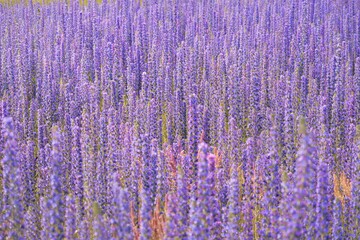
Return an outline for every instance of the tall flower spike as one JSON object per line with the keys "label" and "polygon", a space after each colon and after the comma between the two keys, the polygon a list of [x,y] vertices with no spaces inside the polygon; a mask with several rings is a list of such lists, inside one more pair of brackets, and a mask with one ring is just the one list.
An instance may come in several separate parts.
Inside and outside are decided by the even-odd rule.
{"label": "tall flower spike", "polygon": [[341,215],[342,217],[342,204],[340,200],[339,199],[335,199],[333,205],[333,216],[332,235],[332,239],[337,240],[339,240],[344,239],[345,235],[344,234],[344,230],[342,224]]}
{"label": "tall flower spike", "polygon": [[39,222],[39,217],[38,219],[39,213],[37,207],[38,206],[29,206],[25,217],[25,238],[28,239],[35,239],[40,236]]}
{"label": "tall flower spike", "polygon": [[74,239],[75,237],[76,228],[77,224],[76,223],[76,217],[75,200],[73,196],[72,195],[68,195],[67,197],[66,195],[66,207],[65,220],[66,218],[65,227],[66,229],[65,234],[65,238],[68,239]]}
{"label": "tall flower spike", "polygon": [[265,175],[265,193],[263,198],[264,216],[264,228],[265,236],[262,237],[268,237],[272,239],[278,238],[279,234],[279,206],[281,198],[281,186],[280,163],[280,159],[278,155],[276,140],[276,136],[277,132],[274,124],[270,131],[270,141],[269,145],[270,147],[270,151],[266,159],[265,168],[264,167]]}
{"label": "tall flower spike", "polygon": [[207,180],[208,195],[209,209],[208,224],[210,225],[211,237],[213,239],[221,239],[222,226],[221,225],[221,214],[219,202],[218,195],[216,191],[215,164],[215,155],[213,154],[209,154],[207,158],[208,162],[208,166],[209,170]]}
{"label": "tall flower spike", "polygon": [[253,190],[254,184],[253,184],[254,166],[256,158],[255,149],[255,142],[254,138],[249,138],[246,143],[246,147],[244,151],[243,162],[242,161],[245,179],[244,188],[244,194],[243,199],[244,197],[243,212],[245,221],[244,226],[244,230],[242,233],[242,238],[252,239],[254,235],[253,221],[254,217],[253,213],[254,207],[254,195],[255,195]]}
{"label": "tall flower spike", "polygon": [[[128,124],[124,124],[124,131],[126,131],[124,138],[124,145],[123,152],[121,153],[121,157],[126,158],[122,160],[121,167],[123,173],[127,179],[131,180],[132,169],[132,165],[135,160],[138,156],[137,154],[141,150],[137,150],[140,148],[138,143],[138,139],[135,134],[135,132],[132,127]],[[130,181],[125,184],[126,188],[127,186],[130,190],[131,181]],[[129,168],[126,170],[124,169]]]}
{"label": "tall flower spike", "polygon": [[[120,162],[119,159],[121,159],[118,148],[118,138],[119,134],[118,129],[116,126],[115,113],[113,108],[111,107],[108,112],[109,116],[109,122],[107,126],[107,132],[109,133],[108,142],[108,155],[107,164],[108,178],[107,176],[108,185],[106,189],[107,193],[107,200],[108,204],[111,204],[113,198],[112,179],[113,174],[119,171]],[[123,140],[123,134],[121,138],[120,136],[120,140]],[[112,211],[109,207],[108,211]]]}
{"label": "tall flower spike", "polygon": [[209,196],[208,187],[206,182],[208,174],[208,161],[207,163],[208,147],[206,143],[200,143],[199,146],[198,176],[197,177],[197,187],[196,191],[191,191],[192,197],[191,202],[190,217],[189,238],[194,239],[205,239],[210,238],[211,233],[210,230],[210,226],[212,226],[212,222],[208,222],[207,216],[209,215],[209,210],[207,201]]}
{"label": "tall flower spike", "polygon": [[143,181],[137,177],[141,174],[141,165],[140,161],[141,155],[141,147],[139,142],[140,142],[139,138],[135,135],[137,134],[136,132],[132,142],[132,151],[131,155],[132,159],[130,169],[131,167],[131,173],[130,180],[131,178],[130,187],[130,191],[131,201],[132,201],[135,212],[138,213],[139,207],[139,203],[140,199],[139,194],[139,187],[141,181]]}
{"label": "tall flower spike", "polygon": [[[233,163],[238,163],[239,159],[239,131],[236,125],[236,123],[235,119],[231,117],[229,123],[229,147],[229,154],[230,162]],[[223,166],[226,167],[228,166]]]}
{"label": "tall flower spike", "polygon": [[183,98],[183,94],[180,89],[176,89],[175,94],[175,118],[176,135],[182,137],[186,136],[185,135],[185,125],[186,113],[185,104]]}
{"label": "tall flower spike", "polygon": [[53,129],[52,145],[51,160],[50,167],[51,165],[51,173],[50,182],[51,190],[50,197],[48,200],[50,205],[50,209],[48,209],[50,215],[48,220],[50,223],[49,235],[51,239],[60,239],[64,237],[64,216],[65,212],[64,205],[63,186],[64,182],[62,179],[63,172],[62,167],[63,169],[62,140],[62,136],[57,126],[56,125]]}
{"label": "tall flower spike", "polygon": [[179,232],[180,229],[178,228],[179,224],[179,217],[178,210],[180,210],[181,209],[176,206],[178,205],[176,196],[174,193],[170,193],[167,195],[166,206],[166,214],[167,220],[166,218],[165,235],[165,239],[167,240],[174,239],[178,238],[181,239],[181,236]]}
{"label": "tall flower spike", "polygon": [[329,234],[331,219],[330,206],[331,208],[331,201],[330,197],[331,193],[328,188],[329,182],[329,176],[328,165],[324,159],[319,163],[318,169],[317,180],[317,187],[316,192],[317,196],[316,217],[315,227],[316,231],[316,239],[326,239],[330,238]]}
{"label": "tall flower spike", "polygon": [[108,233],[106,227],[105,229],[106,224],[105,224],[103,215],[100,207],[98,203],[95,202],[93,205],[93,211],[94,217],[93,222],[93,226],[92,226],[94,234],[93,239],[96,240],[101,240],[108,239]]}
{"label": "tall flower spike", "polygon": [[[166,120],[165,124],[163,121],[163,128],[167,129],[166,130],[167,137],[167,141],[165,138],[164,140],[168,142],[169,145],[173,144],[174,140],[174,130],[173,125],[174,113],[174,109],[172,108],[172,104],[169,103],[167,106],[168,113],[163,113],[165,117],[166,115]],[[163,137],[165,137],[166,136],[165,133]]]}
{"label": "tall flower spike", "polygon": [[7,233],[6,239],[20,239],[24,237],[24,230],[23,221],[24,217],[23,194],[23,185],[20,178],[20,160],[18,157],[18,146],[14,128],[13,118],[9,117],[4,117],[2,125],[2,135],[4,139],[4,146],[2,164],[3,177],[2,181],[3,191],[3,213],[1,217],[3,228]]}
{"label": "tall flower spike", "polygon": [[198,141],[199,137],[198,136],[197,127],[198,123],[197,106],[197,99],[195,95],[194,94],[189,97],[189,105],[188,126],[188,152],[191,159],[190,174],[191,180],[191,184],[196,184],[193,182],[195,182],[197,171],[197,159]]}
{"label": "tall flower spike", "polygon": [[326,125],[325,113],[327,106],[323,106],[320,108],[321,114],[321,125],[322,127],[319,144],[319,159],[320,159],[317,171],[317,177],[316,196],[317,200],[316,211],[316,216],[315,229],[319,229],[316,233],[318,238],[322,237],[325,238],[329,236],[329,230],[331,222],[331,211],[330,213],[331,206],[334,200],[334,186],[332,174],[332,170],[334,166],[333,159],[334,158],[331,153],[330,139]]}
{"label": "tall flower spike", "polygon": [[77,220],[76,221],[79,225],[84,214],[84,185],[83,166],[83,162],[81,144],[81,140],[80,119],[76,118],[72,125],[73,142],[72,155],[73,167],[73,171],[75,186],[75,190],[74,194],[76,205],[76,216]]}
{"label": "tall flower spike", "polygon": [[118,140],[119,132],[116,123],[115,109],[111,108],[110,107],[109,114],[109,124],[108,122],[107,130],[109,134],[109,140],[108,138],[109,146],[108,145],[109,153],[109,158],[108,162],[109,166],[109,174],[111,175],[118,170],[120,166],[120,162],[119,160],[120,156],[120,152],[118,148],[118,141],[123,141],[124,137],[119,138]]}
{"label": "tall flower spike", "polygon": [[140,218],[140,240],[144,240],[151,239],[152,233],[151,225],[150,224],[152,212],[152,205],[151,200],[148,194],[143,187],[140,194],[141,199]]}
{"label": "tall flower spike", "polygon": [[300,123],[300,132],[303,136],[300,148],[298,153],[298,157],[296,161],[296,168],[294,180],[295,180],[295,184],[293,192],[290,214],[290,218],[288,221],[287,229],[284,233],[286,238],[290,239],[295,238],[303,238],[307,232],[306,228],[308,224],[310,224],[313,212],[316,209],[313,209],[314,195],[312,194],[312,190],[315,173],[314,170],[314,161],[313,156],[315,150],[313,146],[313,142],[311,136],[307,134],[305,126],[305,121],[303,118]]}
{"label": "tall flower spike", "polygon": [[226,144],[227,140],[226,142],[225,125],[225,111],[224,111],[222,106],[220,106],[219,109],[218,126],[218,133],[217,137],[218,141],[218,145],[220,149],[225,149]]}
{"label": "tall flower spike", "polygon": [[90,238],[90,233],[89,220],[84,218],[80,224],[79,227],[78,235],[80,240],[90,239],[91,237]]}
{"label": "tall flower spike", "polygon": [[157,155],[157,142],[155,138],[151,143],[151,146],[149,146],[149,138],[147,134],[146,133],[143,137],[143,144],[142,148],[143,160],[143,189],[145,192],[150,201],[149,203],[151,207],[152,207],[155,201],[156,191],[156,172],[158,156]]}
{"label": "tall flower spike", "polygon": [[177,225],[179,233],[180,238],[185,239],[187,236],[186,230],[187,230],[189,222],[189,207],[188,203],[189,199],[187,179],[186,180],[185,175],[183,169],[180,165],[178,165],[177,180],[176,178],[177,186],[177,194],[176,192],[177,198],[177,213],[178,220]]}
{"label": "tall flower spike", "polygon": [[151,99],[148,104],[147,109],[147,128],[149,135],[150,139],[159,139],[158,137],[158,133],[157,118],[158,113],[157,112],[157,102],[154,100],[156,99]]}
{"label": "tall flower spike", "polygon": [[111,211],[112,213],[111,217],[112,233],[112,239],[124,239],[129,240],[134,238],[134,235],[131,223],[130,208],[130,199],[127,190],[120,187],[118,181],[118,173],[113,173],[112,183],[113,199]]}
{"label": "tall flower spike", "polygon": [[64,174],[66,182],[66,185],[64,189],[66,195],[68,191],[73,191],[74,189],[74,180],[72,174],[73,170],[72,157],[72,142],[71,123],[70,114],[66,112],[65,117],[63,140],[64,142],[63,147],[64,151],[63,155],[63,159],[65,163],[64,166],[65,166],[63,170],[66,172]]}
{"label": "tall flower spike", "polygon": [[28,140],[27,145],[26,162],[23,163],[27,166],[25,166],[25,181],[26,179],[25,186],[25,204],[27,205],[35,203],[35,182],[36,174],[35,172],[36,168],[35,164],[34,147],[35,149],[34,143],[32,140]]}
{"label": "tall flower spike", "polygon": [[288,172],[292,172],[292,174],[295,170],[294,161],[296,150],[295,151],[294,136],[294,119],[293,112],[292,93],[291,78],[289,77],[287,81],[286,92],[285,100],[284,127],[285,134],[284,139],[285,143],[284,150],[285,159],[285,163],[284,163]]}
{"label": "tall flower spike", "polygon": [[168,181],[169,175],[167,170],[165,154],[163,152],[159,152],[159,155],[156,168],[156,199],[165,199],[165,196],[166,194],[169,190],[169,186]]}
{"label": "tall flower spike", "polygon": [[356,111],[357,119],[356,118],[358,124],[360,121],[360,57],[358,57],[356,58],[355,69],[355,83],[356,91],[355,89],[356,97],[356,108],[355,106]]}
{"label": "tall flower spike", "polygon": [[152,139],[150,149],[150,155],[148,172],[145,174],[149,175],[149,178],[151,176],[151,200],[154,204],[155,202],[156,193],[157,187],[157,177],[159,157],[160,157],[158,151],[158,142],[156,139]]}
{"label": "tall flower spike", "polygon": [[107,173],[108,175],[108,165],[107,161],[108,157],[108,147],[107,149],[108,143],[108,134],[106,125],[107,125],[106,117],[105,116],[101,116],[100,121],[100,148],[99,155],[100,153],[99,159],[96,166],[97,186],[98,187],[97,192],[97,201],[102,210],[106,212],[108,205],[107,199],[108,200],[107,196],[108,178]]}
{"label": "tall flower spike", "polygon": [[259,74],[259,55],[256,51],[256,53],[253,53],[253,63],[254,65],[251,72],[251,88],[250,95],[251,115],[251,119],[250,124],[252,136],[256,136],[260,133],[261,129],[260,101],[261,87],[261,80]]}
{"label": "tall flower spike", "polygon": [[43,240],[50,239],[50,233],[51,227],[50,218],[49,213],[50,215],[50,207],[51,209],[50,203],[45,197],[41,197],[40,200],[40,209],[42,218],[41,219],[41,234],[40,238]]}
{"label": "tall flower spike", "polygon": [[227,213],[227,217],[224,230],[224,238],[230,239],[231,240],[240,239],[240,232],[241,228],[240,221],[240,215],[241,211],[240,206],[240,187],[239,180],[238,169],[234,163],[231,168],[231,173],[229,185],[229,200]]}
{"label": "tall flower spike", "polygon": [[211,140],[210,135],[210,113],[208,107],[204,107],[201,126],[202,126],[202,130],[201,134],[202,136],[202,140],[207,143],[210,143]]}
{"label": "tall flower spike", "polygon": [[38,119],[37,130],[38,128],[37,138],[38,146],[37,144],[38,150],[38,157],[37,166],[38,170],[37,184],[39,188],[40,195],[44,195],[45,176],[44,171],[45,173],[45,165],[47,165],[46,161],[45,150],[45,128],[43,112],[40,108],[38,111],[37,121]]}
{"label": "tall flower spike", "polygon": [[236,123],[239,124],[242,122],[241,102],[241,94],[240,87],[242,75],[242,71],[241,66],[240,64],[233,64],[230,68],[229,72],[230,72],[231,77],[229,80],[230,87],[229,91],[229,95],[230,109],[229,111],[230,117],[234,118]]}
{"label": "tall flower spike", "polygon": [[221,209],[226,206],[226,205],[228,201],[228,192],[229,187],[227,183],[229,176],[228,177],[228,172],[223,166],[219,166],[217,167],[216,176],[217,181],[216,186],[217,192],[219,200],[220,208]]}

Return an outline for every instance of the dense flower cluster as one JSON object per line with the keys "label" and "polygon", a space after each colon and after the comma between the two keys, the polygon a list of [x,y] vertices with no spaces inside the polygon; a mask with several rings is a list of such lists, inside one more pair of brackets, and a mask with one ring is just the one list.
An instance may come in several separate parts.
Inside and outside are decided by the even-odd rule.
{"label": "dense flower cluster", "polygon": [[152,0],[52,1],[40,3],[30,0],[14,4],[0,4],[0,239],[211,239],[360,239],[360,0],[275,0],[271,1],[259,0]]}

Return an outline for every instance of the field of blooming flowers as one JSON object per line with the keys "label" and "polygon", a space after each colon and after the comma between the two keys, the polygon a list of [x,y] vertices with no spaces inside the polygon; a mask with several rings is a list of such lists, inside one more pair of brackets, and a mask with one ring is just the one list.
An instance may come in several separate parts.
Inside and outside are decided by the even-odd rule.
{"label": "field of blooming flowers", "polygon": [[42,4],[29,1],[15,4],[0,3],[0,239],[102,239],[195,239],[286,239],[360,239],[360,0],[110,0],[81,2],[71,0]]}

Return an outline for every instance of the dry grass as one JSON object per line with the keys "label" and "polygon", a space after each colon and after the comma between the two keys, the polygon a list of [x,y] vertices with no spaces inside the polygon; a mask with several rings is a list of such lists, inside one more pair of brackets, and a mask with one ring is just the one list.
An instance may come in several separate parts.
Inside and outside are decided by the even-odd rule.
{"label": "dry grass", "polygon": [[134,234],[134,239],[138,240],[140,235],[138,225],[137,223],[138,221],[138,217],[136,216],[133,204],[133,202],[131,202],[130,208],[131,206],[130,212],[132,227]]}
{"label": "dry grass", "polygon": [[345,199],[351,197],[351,180],[346,177],[345,173],[340,173],[340,175],[333,174],[334,184],[334,194],[336,198],[337,198],[344,204]]}
{"label": "dry grass", "polygon": [[161,208],[161,203],[160,199],[157,199],[156,202],[155,210],[154,210],[151,221],[152,235],[152,239],[164,239],[165,233],[164,231],[165,227],[166,217],[165,219],[165,214],[162,213]]}

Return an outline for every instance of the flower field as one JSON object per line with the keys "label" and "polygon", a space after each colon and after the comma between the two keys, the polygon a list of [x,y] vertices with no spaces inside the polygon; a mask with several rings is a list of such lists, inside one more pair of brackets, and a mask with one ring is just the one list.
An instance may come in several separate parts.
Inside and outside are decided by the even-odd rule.
{"label": "flower field", "polygon": [[360,0],[190,0],[12,1],[0,0],[0,239],[20,240],[24,239],[139,240],[192,240],[313,239],[360,240]]}

